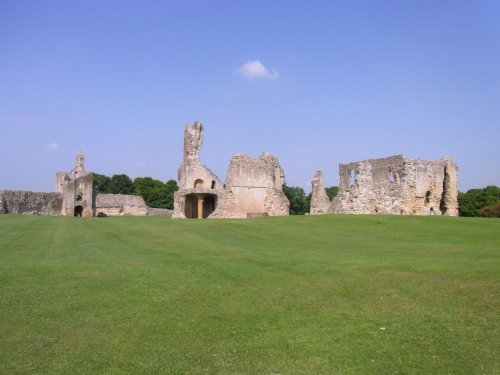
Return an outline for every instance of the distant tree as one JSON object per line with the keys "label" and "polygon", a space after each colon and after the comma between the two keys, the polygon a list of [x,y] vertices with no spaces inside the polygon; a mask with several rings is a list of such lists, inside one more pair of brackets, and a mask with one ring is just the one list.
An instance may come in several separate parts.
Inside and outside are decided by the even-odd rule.
{"label": "distant tree", "polygon": [[480,216],[484,217],[495,218],[500,218],[500,201],[498,201],[498,202],[492,205],[484,206],[486,207],[481,208],[480,212]]}
{"label": "distant tree", "polygon": [[325,190],[330,200],[331,200],[337,195],[339,188],[338,186],[332,186],[325,188]]}
{"label": "distant tree", "polygon": [[500,188],[496,186],[487,186],[486,188],[480,189],[471,189],[464,193],[458,193],[459,212],[460,216],[472,217],[475,216],[480,216],[481,210],[484,207],[493,205],[499,201],[500,201]]}
{"label": "distant tree", "polygon": [[149,191],[159,188],[163,187],[164,185],[162,181],[153,179],[150,177],[138,177],[133,180],[134,187],[134,194],[138,195],[143,196],[147,195]]}
{"label": "distant tree", "polygon": [[165,186],[168,193],[167,199],[166,206],[165,208],[172,209],[174,208],[174,193],[179,190],[179,188],[176,181],[174,180],[170,180],[166,182]]}
{"label": "distant tree", "polygon": [[110,191],[110,184],[111,180],[110,177],[103,175],[95,173],[93,173],[93,188],[96,193],[109,193]]}
{"label": "distant tree", "polygon": [[173,193],[179,189],[175,180],[170,180],[165,185],[162,181],[153,179],[150,177],[139,177],[134,180],[134,194],[142,196],[146,203],[149,207],[173,209]]}
{"label": "distant tree", "polygon": [[123,174],[113,175],[110,181],[110,193],[117,194],[122,194],[129,195],[134,192],[134,186],[132,181],[127,175]]}
{"label": "distant tree", "polygon": [[299,187],[291,187],[286,185],[286,182],[283,186],[283,191],[287,197],[290,203],[290,209],[289,211],[290,215],[303,215],[308,212],[309,212],[309,208],[310,200],[305,194],[304,189]]}

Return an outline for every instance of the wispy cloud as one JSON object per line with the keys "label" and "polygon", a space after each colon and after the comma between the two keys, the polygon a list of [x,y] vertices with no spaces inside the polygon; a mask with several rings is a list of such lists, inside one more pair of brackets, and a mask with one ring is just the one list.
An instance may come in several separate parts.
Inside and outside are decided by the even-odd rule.
{"label": "wispy cloud", "polygon": [[251,79],[255,79],[259,78],[264,79],[276,79],[279,77],[279,73],[275,69],[270,69],[263,64],[260,60],[252,60],[247,62],[238,68],[237,68],[236,72],[246,78]]}
{"label": "wispy cloud", "polygon": [[0,125],[10,126],[31,125],[35,124],[39,122],[36,118],[28,115],[10,116],[6,116],[2,115],[1,117],[0,115]]}
{"label": "wispy cloud", "polygon": [[56,151],[60,148],[59,147],[58,143],[54,142],[50,143],[45,145],[45,149],[52,152]]}

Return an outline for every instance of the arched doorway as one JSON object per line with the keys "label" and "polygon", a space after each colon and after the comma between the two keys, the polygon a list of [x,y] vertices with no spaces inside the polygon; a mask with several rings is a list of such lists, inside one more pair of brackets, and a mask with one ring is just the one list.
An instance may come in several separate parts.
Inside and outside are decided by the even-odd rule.
{"label": "arched doorway", "polygon": [[194,193],[186,195],[185,200],[185,206],[184,213],[187,218],[206,218],[212,213],[213,213],[216,207],[217,198],[216,195],[210,194],[199,194]]}
{"label": "arched doorway", "polygon": [[84,209],[83,206],[79,205],[77,205],[76,207],[75,205],[74,212],[74,216],[77,217],[81,217],[83,213]]}

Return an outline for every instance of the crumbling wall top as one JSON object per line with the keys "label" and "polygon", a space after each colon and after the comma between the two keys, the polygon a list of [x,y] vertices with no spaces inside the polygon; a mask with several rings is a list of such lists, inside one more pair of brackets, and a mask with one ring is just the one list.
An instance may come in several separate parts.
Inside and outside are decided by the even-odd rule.
{"label": "crumbling wall top", "polygon": [[284,172],[280,165],[276,156],[270,153],[265,152],[255,159],[244,153],[236,153],[231,159],[226,178],[226,185],[229,187],[237,186],[242,187],[260,187],[264,188],[271,187],[281,189],[284,182]]}
{"label": "crumbling wall top", "polygon": [[200,151],[202,147],[203,143],[203,125],[197,121],[192,124],[186,125],[184,135],[184,157],[183,161],[184,165],[194,165],[200,163]]}

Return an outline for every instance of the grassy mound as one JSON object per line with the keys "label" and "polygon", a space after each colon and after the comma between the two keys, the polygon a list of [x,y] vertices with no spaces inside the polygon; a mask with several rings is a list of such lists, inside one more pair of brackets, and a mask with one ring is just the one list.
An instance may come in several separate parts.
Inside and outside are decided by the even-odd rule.
{"label": "grassy mound", "polygon": [[76,374],[364,374],[369,373],[500,374],[499,290],[500,282],[500,220],[435,217],[357,216],[289,217],[246,220],[173,220],[157,217],[85,218],[1,215],[0,224],[0,374]]}

